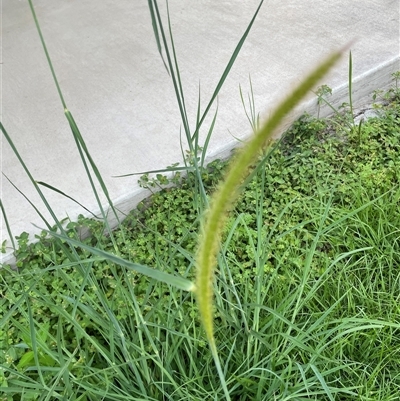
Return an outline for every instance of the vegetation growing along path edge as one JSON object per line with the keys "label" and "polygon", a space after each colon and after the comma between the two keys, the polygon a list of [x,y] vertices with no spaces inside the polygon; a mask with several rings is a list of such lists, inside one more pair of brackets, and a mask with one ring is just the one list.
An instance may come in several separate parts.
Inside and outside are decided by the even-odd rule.
{"label": "vegetation growing along path edge", "polygon": [[[329,119],[301,118],[271,150],[266,163],[246,186],[225,229],[218,264],[216,288],[215,335],[231,398],[237,400],[396,400],[400,389],[400,322],[399,318],[400,252],[399,183],[400,179],[400,94],[397,87],[386,93],[376,107],[380,115],[356,125],[347,108]],[[78,400],[179,400],[222,399],[223,393],[203,330],[198,321],[196,303],[191,295],[100,259],[81,249],[76,249],[85,267],[83,271],[64,254],[61,240],[48,238],[44,232],[37,244],[29,244],[27,233],[18,236],[17,272],[5,265],[0,271],[0,382],[3,400],[73,399]],[[164,189],[139,205],[115,232],[115,243],[103,235],[104,227],[101,222],[84,218],[67,224],[69,235],[75,236],[81,227],[89,227],[92,234],[84,243],[115,253],[115,244],[121,257],[190,279],[194,277],[194,262],[200,213],[196,200],[195,177],[190,172],[177,187]],[[207,194],[213,192],[225,169],[227,162],[215,161],[201,171]]]}

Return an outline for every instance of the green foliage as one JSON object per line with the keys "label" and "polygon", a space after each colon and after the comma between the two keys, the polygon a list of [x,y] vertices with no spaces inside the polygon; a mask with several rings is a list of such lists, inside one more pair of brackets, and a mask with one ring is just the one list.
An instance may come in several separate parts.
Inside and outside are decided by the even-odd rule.
{"label": "green foliage", "polygon": [[[239,168],[220,210],[225,215],[227,202],[233,204],[239,173],[255,169],[222,231],[214,236],[222,244],[217,260],[218,278],[211,289],[209,268],[199,288],[215,293],[215,305],[209,314],[217,323],[214,335],[196,319],[199,311],[192,295],[170,280],[177,273],[186,284],[193,278],[200,221],[227,163],[217,161],[205,168],[204,163],[217,112],[202,145],[198,134],[258,14],[262,0],[235,49],[202,115],[199,99],[195,129],[190,129],[169,15],[167,38],[156,0],[148,2],[158,48],[173,82],[189,152],[183,154],[185,167],[174,166],[142,175],[141,186],[162,189],[140,205],[114,233],[110,230],[93,180],[97,180],[114,211],[105,183],[64,100],[32,5],[29,1],[38,31],[70,128],[102,213],[102,222],[81,217],[76,222],[58,221],[38,185],[49,186],[34,179],[2,124],[0,128],[57,225],[47,228],[32,245],[26,232],[18,236],[17,271],[6,265],[0,272],[0,383],[3,400],[196,400],[200,399],[269,400],[397,400],[400,386],[398,367],[400,344],[400,323],[398,317],[399,216],[397,211],[399,199],[399,73],[394,73],[395,85],[388,93],[376,93],[374,100],[382,96],[381,116],[355,127],[352,100],[352,62],[349,58],[349,103],[344,103],[328,121],[305,117],[294,125],[280,143],[266,152],[261,152],[271,129],[307,88],[301,86],[279,109],[257,140],[248,142],[254,151],[240,153],[234,158]],[[253,129],[257,132],[259,124],[252,93],[246,114]],[[317,93],[319,105],[330,94],[330,88],[323,86]],[[207,257],[217,249],[205,246],[202,253]],[[207,340],[211,343],[212,355],[208,352]],[[159,283],[162,274],[168,284]],[[198,293],[198,301],[206,294]]]}
{"label": "green foliage", "polygon": [[[399,85],[400,77],[400,71],[397,71],[392,74],[393,79],[395,83],[394,87],[391,87],[388,91],[384,91],[379,89],[374,91],[373,96],[373,100],[375,101],[380,100],[385,105],[391,103],[391,100],[397,100],[397,102],[400,98],[400,89]],[[378,108],[382,107],[382,104],[375,104],[375,107]]]}
{"label": "green foliage", "polygon": [[[232,399],[305,399],[307,393],[322,400],[329,399],[321,379],[333,396],[346,400],[386,400],[398,390],[400,383],[397,366],[400,337],[397,309],[398,267],[400,263],[398,202],[399,198],[400,103],[393,102],[381,111],[381,117],[367,120],[360,133],[339,128],[335,122],[304,117],[295,123],[268,158],[268,162],[242,193],[224,231],[219,277],[216,284],[215,333],[221,360],[230,362],[224,367]],[[40,234],[36,243],[30,245],[27,233],[18,236],[17,272],[5,267],[1,270],[0,331],[2,382],[7,394],[15,400],[39,400],[45,394],[72,399],[161,399],[167,394],[175,394],[172,399],[196,399],[221,392],[214,365],[207,352],[206,339],[197,319],[197,307],[191,296],[95,257],[83,249],[76,249],[81,259],[74,264],[66,256],[59,240]],[[140,204],[114,233],[120,256],[137,263],[148,264],[190,278],[194,278],[194,259],[199,221],[189,174],[178,187],[164,189]],[[64,222],[69,237],[80,239],[86,244],[110,251],[114,249],[102,222],[80,217],[77,222]],[[208,195],[214,191],[226,168],[226,162],[214,161],[203,174]],[[78,269],[83,262],[85,270]]]}

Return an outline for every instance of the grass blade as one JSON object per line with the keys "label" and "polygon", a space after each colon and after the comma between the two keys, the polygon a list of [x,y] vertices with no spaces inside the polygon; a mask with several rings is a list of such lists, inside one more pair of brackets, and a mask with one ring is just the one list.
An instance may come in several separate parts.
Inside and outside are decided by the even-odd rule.
{"label": "grass blade", "polygon": [[[28,176],[31,182],[34,186],[44,204],[54,220],[61,231],[63,231],[62,226],[50,205],[39,187],[36,181],[31,174],[28,168],[24,162],[22,158],[9,135],[1,122],[0,123],[0,128],[2,132],[17,158],[23,168]],[[49,227],[45,220],[46,225]],[[7,176],[6,177],[8,180]]]}
{"label": "grass blade", "polygon": [[[201,118],[197,118],[195,131],[191,135],[184,98],[184,93],[180,76],[179,70],[172,32],[171,23],[169,14],[168,3],[167,4],[168,23],[171,45],[171,50],[170,52],[160,14],[156,0],[153,0],[149,5],[154,31],[154,24],[157,24],[159,28],[155,29],[156,40],[159,42],[159,34],[161,33],[163,43],[168,62],[170,74],[172,79],[184,129],[189,150],[194,155],[193,164],[195,169],[200,192],[205,205],[208,205],[207,198],[201,177],[199,164],[197,158],[198,142],[199,130],[225,81],[250,31],[262,5],[265,0],[261,0],[250,22],[235,49],[225,69]],[[202,160],[204,161],[207,148],[210,137],[212,131],[209,131],[206,141],[206,145],[203,149]]]}
{"label": "grass blade", "polygon": [[98,219],[98,216],[97,216],[87,208],[78,201],[73,198],[62,191],[46,183],[39,181],[37,181],[37,184],[45,187],[55,192],[60,194],[69,199],[80,206],[89,213],[95,218]]}
{"label": "grass blade", "polygon": [[42,220],[46,225],[49,230],[51,227],[50,223],[48,222],[44,216],[31,200],[7,177],[3,172],[3,174],[5,177],[16,190],[23,196],[36,212]]}
{"label": "grass blade", "polygon": [[[84,155],[86,156],[93,171],[101,187],[118,222],[119,222],[119,217],[114,207],[108,192],[107,188],[95,163],[89,152],[87,147],[70,111],[68,109],[65,101],[50,58],[40,27],[33,5],[32,0],[28,0],[42,46],[58,92],[64,109],[64,113],[68,121],[76,143],[83,164],[97,202],[111,238],[113,241],[113,236],[111,228],[109,226],[107,217],[95,186]],[[115,242],[113,247],[117,249]]]}
{"label": "grass blade", "polygon": [[162,52],[162,48],[157,23],[157,19],[154,10],[153,1],[155,0],[148,0],[148,4],[151,17],[153,30],[157,45],[158,50],[168,74],[170,75],[167,64],[166,63]]}
{"label": "grass blade", "polygon": [[106,197],[109,204],[116,218],[117,222],[120,222],[119,217],[115,209],[107,188],[105,183],[89,151],[77,125],[73,117],[71,112],[66,108],[64,111],[72,132],[82,161],[92,188],[94,194],[102,215],[104,221],[106,225],[108,231],[113,242],[114,248],[117,249],[117,247],[114,241],[114,237],[111,229],[108,222],[107,216],[93,181],[92,176],[89,170],[85,157],[87,158],[96,178],[100,185],[103,192]]}
{"label": "grass blade", "polygon": [[203,168],[205,167],[205,159],[207,152],[207,151],[211,137],[215,124],[218,113],[218,101],[217,104],[216,110],[208,131],[206,138],[204,142],[201,158],[200,163],[200,167]]}
{"label": "grass blade", "polygon": [[53,232],[46,231],[51,235],[74,246],[76,246],[86,250],[99,257],[121,266],[126,267],[127,269],[135,271],[146,276],[173,286],[186,291],[194,291],[194,284],[190,281],[184,278],[176,276],[142,265],[131,262],[108,252],[87,245],[77,240],[74,240],[65,236],[57,234]]}
{"label": "grass blade", "polygon": [[180,171],[191,171],[195,170],[191,166],[179,167],[175,166],[177,167],[165,168],[166,169],[151,170],[142,172],[123,174],[125,175],[112,176],[115,178],[119,178],[137,175],[144,175],[149,174],[164,173]]}
{"label": "grass blade", "polygon": [[352,73],[353,69],[352,58],[352,54],[350,50],[349,55],[349,70],[348,74],[349,80],[348,86],[349,84],[349,97],[350,111],[351,119],[354,119],[353,105],[352,94]]}
{"label": "grass blade", "polygon": [[[61,233],[65,234],[65,230],[47,200],[36,181],[33,177],[14,144],[11,138],[4,127],[0,121],[0,128],[2,132],[17,158],[25,171],[40,197],[42,201],[46,207]],[[23,195],[34,208],[39,215],[42,219],[50,231],[51,226],[40,212],[36,206],[9,180],[12,185]],[[69,260],[76,260],[69,250],[63,244],[59,244],[67,256]],[[74,248],[72,251],[75,252]],[[5,176],[7,179],[9,177]]]}
{"label": "grass blade", "polygon": [[4,206],[0,198],[0,207],[4,220],[8,234],[9,235],[13,250],[15,251],[16,249],[16,247],[15,243],[11,230],[7,217]]}
{"label": "grass blade", "polygon": [[205,119],[213,103],[216,98],[228,75],[232,67],[235,62],[238,55],[251,29],[260,10],[264,0],[261,0],[249,24],[237,45],[222,75],[206,108],[201,118],[197,127],[196,126],[196,131],[194,135],[196,135]]}
{"label": "grass blade", "polygon": [[334,401],[334,398],[328,386],[323,377],[318,369],[315,365],[311,364],[311,368],[320,382],[327,395],[328,396],[330,401]]}
{"label": "grass blade", "polygon": [[55,72],[44,40],[40,27],[34,8],[32,1],[33,0],[28,0],[31,11],[41,42],[43,46],[43,49],[45,53],[47,61],[51,71],[52,76],[54,80],[58,93],[64,109],[66,108],[66,104],[62,94],[62,92],[55,74]]}

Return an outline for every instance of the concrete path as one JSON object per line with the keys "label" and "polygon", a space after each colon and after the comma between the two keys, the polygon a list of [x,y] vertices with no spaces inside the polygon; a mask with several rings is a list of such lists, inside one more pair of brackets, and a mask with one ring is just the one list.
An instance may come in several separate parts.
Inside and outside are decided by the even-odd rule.
{"label": "concrete path", "polygon": [[[126,212],[148,193],[139,188],[136,177],[116,178],[112,176],[161,168],[181,160],[180,135],[181,122],[172,84],[157,51],[147,1],[118,0],[88,1],[36,0],[34,5],[67,106],[72,113],[117,206]],[[218,116],[210,147],[210,158],[225,154],[242,139],[252,133],[240,100],[239,85],[247,96],[251,76],[257,110],[265,117],[276,103],[315,63],[331,51],[353,40],[357,40],[352,46],[355,99],[359,105],[369,101],[365,96],[373,90],[388,84],[392,72],[400,70],[399,0],[332,1],[320,0],[296,1],[265,0],[251,32],[219,96]],[[3,0],[2,5],[2,122],[35,179],[56,187],[76,199],[95,212],[98,208],[83,167],[46,61],[27,1]],[[199,84],[201,88],[201,110],[205,107],[233,51],[257,7],[258,0],[184,0],[169,0],[171,22],[190,123],[193,130],[196,118]],[[43,223],[25,199],[2,176],[1,196],[14,237],[24,231],[31,233],[37,232],[32,223],[45,227]],[[48,217],[48,213],[7,142],[1,138],[1,171]],[[348,60],[344,59],[323,82],[336,89],[337,101],[347,101]],[[58,217],[69,216],[73,219],[84,210],[61,195],[43,189]],[[8,237],[3,217],[1,223],[1,243]],[[166,25],[166,6],[161,0],[159,5]],[[210,122],[209,118],[202,127],[202,138],[207,133]]]}

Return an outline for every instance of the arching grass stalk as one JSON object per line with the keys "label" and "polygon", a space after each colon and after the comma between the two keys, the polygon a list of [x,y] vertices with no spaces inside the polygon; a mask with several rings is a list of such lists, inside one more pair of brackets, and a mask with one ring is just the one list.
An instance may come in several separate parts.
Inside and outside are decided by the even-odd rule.
{"label": "arching grass stalk", "polygon": [[202,225],[202,231],[198,246],[197,261],[196,292],[200,315],[221,380],[227,400],[229,395],[220,364],[214,337],[213,322],[213,277],[222,230],[227,214],[235,202],[239,194],[242,183],[251,172],[251,165],[255,162],[260,151],[269,145],[272,135],[276,131],[285,115],[293,109],[307,93],[333,66],[339,59],[348,45],[328,57],[312,71],[288,97],[283,100],[262,127],[249,141],[234,159],[223,182],[212,198]]}
{"label": "arching grass stalk", "polygon": [[[100,185],[103,192],[107,199],[109,205],[118,223],[121,221],[112,201],[105,183],[89,151],[70,110],[68,109],[60,86],[49,54],[47,48],[33,4],[33,0],[28,0],[31,11],[40,39],[52,76],[55,84],[64,110],[64,114],[69,124],[75,142],[92,189],[101,213],[104,222],[113,244],[116,251],[118,251],[118,247],[114,239],[114,236],[107,217],[108,212],[105,209],[101,201],[99,192],[96,187],[94,179],[89,167],[90,165],[95,177]],[[51,185],[44,184],[47,188],[52,189]]]}
{"label": "arching grass stalk", "polygon": [[[172,80],[181,116],[183,131],[185,135],[192,166],[185,163],[185,171],[191,169],[196,177],[195,184],[195,197],[200,193],[200,210],[204,210],[208,205],[208,200],[202,178],[201,171],[203,167],[217,114],[217,110],[202,146],[200,146],[199,141],[200,130],[211,108],[217,100],[217,97],[237,58],[251,30],[265,0],[260,0],[257,8],[234,50],[203,113],[200,112],[200,85],[199,88],[199,95],[197,111],[196,124],[193,133],[190,129],[188,115],[186,107],[184,90],[172,30],[172,26],[170,17],[168,0],[166,1],[168,29],[165,29],[162,20],[160,11],[156,0],[148,0],[148,4],[150,12],[154,34],[159,52],[165,67]],[[185,158],[185,151],[181,152]]]}

